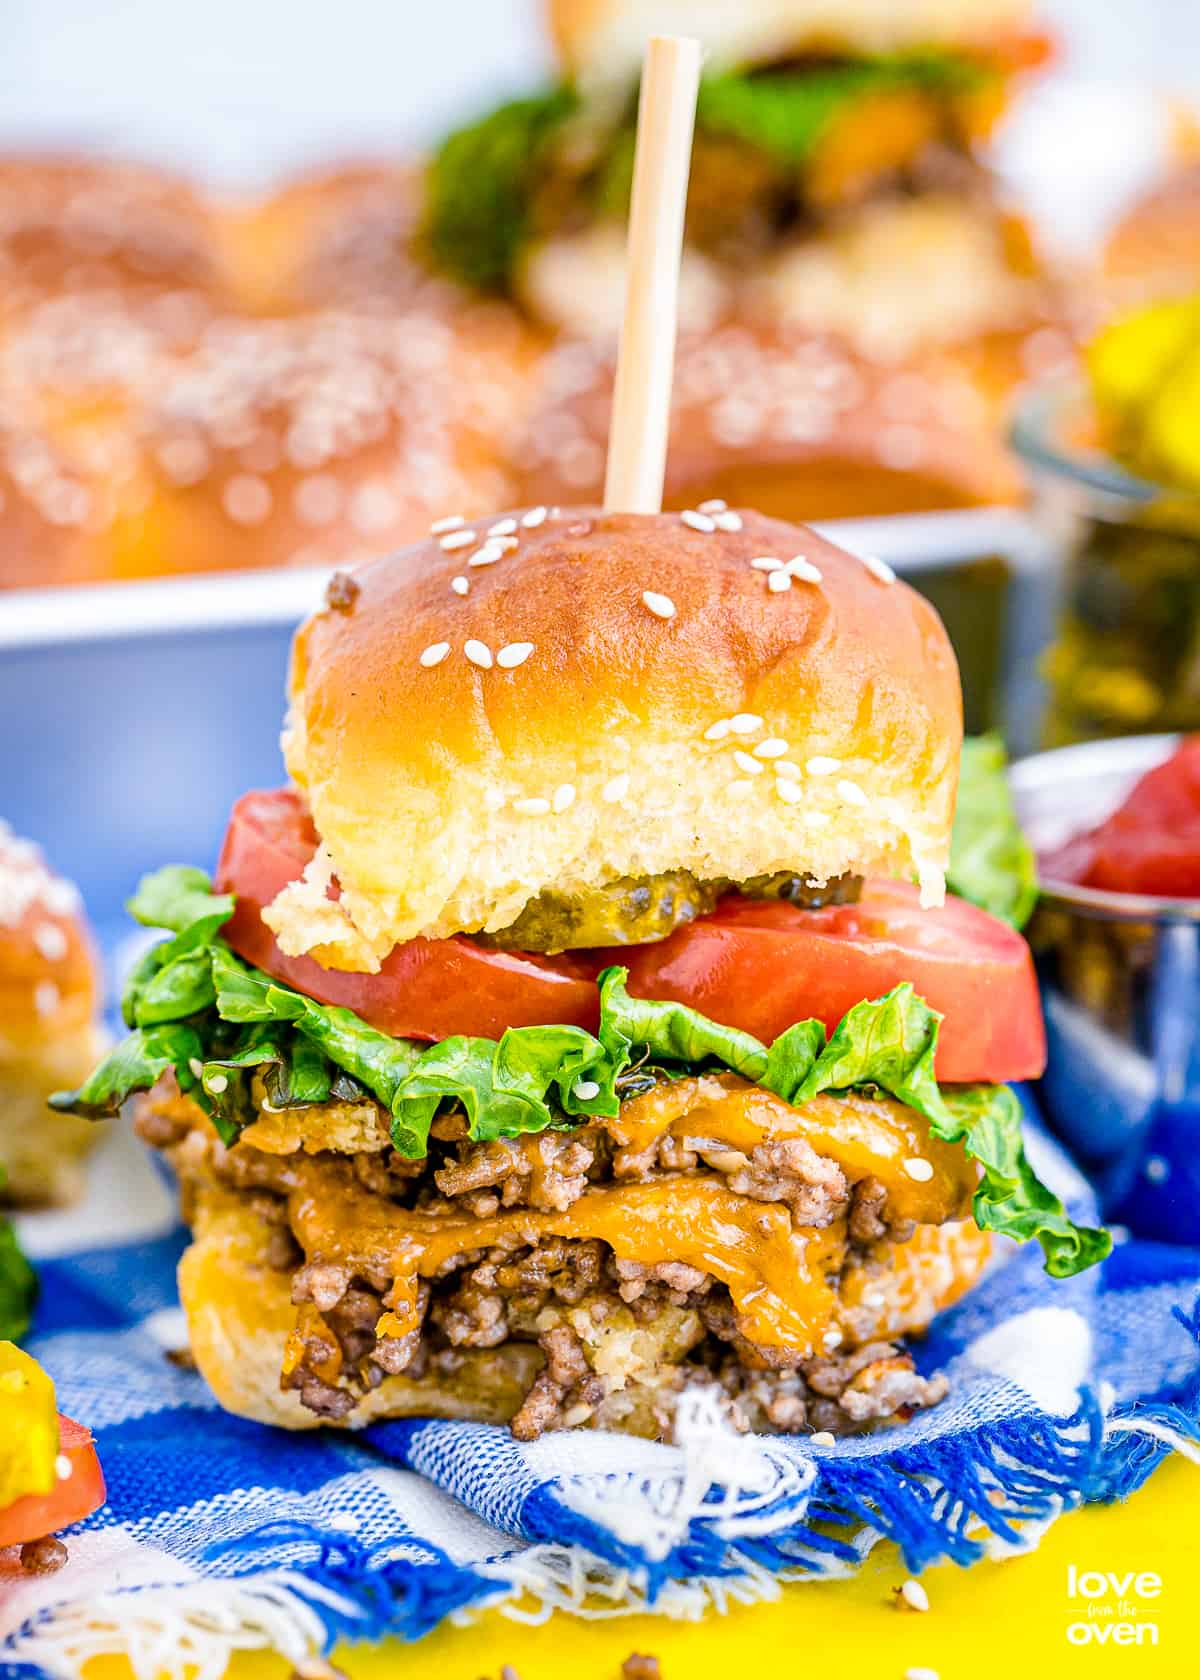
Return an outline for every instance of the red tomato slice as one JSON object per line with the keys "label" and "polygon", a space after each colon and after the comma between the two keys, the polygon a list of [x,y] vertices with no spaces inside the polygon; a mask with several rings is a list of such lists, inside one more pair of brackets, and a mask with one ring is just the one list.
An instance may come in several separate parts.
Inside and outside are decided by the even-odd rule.
{"label": "red tomato slice", "polygon": [[1044,876],[1109,891],[1184,898],[1200,898],[1200,737],[1192,737],[1166,761],[1141,777],[1119,809],[1096,829],[1076,837],[1041,861]]}
{"label": "red tomato slice", "polygon": [[916,888],[899,881],[871,880],[858,903],[807,911],[781,902],[725,898],[712,914],[681,929],[662,943],[611,953],[630,968],[630,991],[641,997],[680,1001],[725,1024],[744,1029],[768,1043],[795,1021],[815,1016],[831,1031],[853,1004],[881,995],[905,979],[944,1018],[936,1058],[937,1076],[948,1082],[999,1082],[1038,1076],[1045,1065],[1045,1040],[1036,977],[1029,947],[1018,932],[967,902],[950,897],[940,910],[921,909]]}
{"label": "red tomato slice", "polygon": [[237,894],[237,909],[225,932],[231,946],[248,961],[320,1002],[344,1005],[389,1034],[433,1041],[456,1034],[498,1037],[505,1027],[560,1022],[595,1028],[599,1004],[593,978],[608,959],[630,967],[632,991],[644,997],[677,1000],[768,1041],[796,1020],[816,1016],[831,1030],[848,1008],[907,979],[945,1017],[937,1062],[939,1076],[950,1081],[998,1081],[1036,1076],[1045,1064],[1044,1034],[1031,955],[1019,933],[958,899],[938,911],[921,910],[916,889],[900,882],[871,882],[860,903],[809,912],[785,904],[728,898],[713,912],[659,944],[551,958],[485,950],[464,936],[442,941],[416,939],[394,949],[375,976],[327,969],[311,958],[284,956],[260,913],[305,866],[318,842],[301,795],[288,789],[245,795],[235,807],[218,866],[215,885]]}
{"label": "red tomato slice", "polygon": [[59,1452],[70,1464],[70,1474],[59,1479],[51,1492],[44,1495],[31,1494],[20,1498],[0,1513],[0,1548],[40,1539],[54,1534],[87,1516],[103,1504],[106,1497],[105,1483],[91,1434],[87,1428],[59,1414]]}
{"label": "red tomato slice", "polygon": [[595,966],[570,956],[551,958],[488,950],[461,936],[446,940],[416,939],[395,948],[374,975],[327,969],[311,957],[287,957],[262,919],[261,910],[302,873],[318,842],[307,808],[295,789],[248,793],[235,805],[216,871],[215,889],[237,894],[236,912],[223,931],[231,947],[247,961],[319,1002],[347,1007],[371,1025],[394,1036],[433,1041],[457,1034],[497,1038],[506,1027],[562,1023],[594,1028],[598,1020],[598,995],[591,978]]}

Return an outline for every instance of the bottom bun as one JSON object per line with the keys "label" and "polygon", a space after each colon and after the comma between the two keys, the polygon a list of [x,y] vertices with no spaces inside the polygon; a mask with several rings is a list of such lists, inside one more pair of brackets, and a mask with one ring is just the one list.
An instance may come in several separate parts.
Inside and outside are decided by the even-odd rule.
{"label": "bottom bun", "polygon": [[[206,1189],[199,1194],[192,1212],[194,1240],[180,1260],[178,1279],[195,1364],[223,1408],[237,1416],[294,1430],[316,1428],[329,1421],[304,1408],[298,1395],[280,1389],[280,1372],[297,1314],[290,1298],[290,1278],[263,1262],[270,1228],[238,1194]],[[465,1349],[451,1388],[442,1376],[420,1379],[391,1375],[363,1396],[347,1424],[353,1428],[392,1417],[421,1416],[505,1423],[514,1415],[543,1361],[536,1344],[513,1344],[497,1350]]]}

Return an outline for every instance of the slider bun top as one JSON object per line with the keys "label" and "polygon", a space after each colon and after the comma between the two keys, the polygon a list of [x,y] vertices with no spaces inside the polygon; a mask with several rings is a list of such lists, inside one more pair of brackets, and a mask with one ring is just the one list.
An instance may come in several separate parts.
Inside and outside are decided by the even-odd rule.
{"label": "slider bun top", "polygon": [[15,836],[5,823],[0,822],[0,1064],[23,1060],[63,1035],[89,1030],[85,1054],[95,1054],[96,1045],[90,1034],[98,993],[97,963],[76,887],[47,868],[36,845]]}
{"label": "slider bun top", "polygon": [[0,155],[0,320],[46,297],[101,289],[130,299],[183,291],[222,293],[226,283],[216,211],[186,180],[165,171],[125,162],[68,155]]}
{"label": "slider bun top", "polygon": [[876,54],[932,47],[970,47],[1022,29],[1032,12],[1029,0],[869,0],[661,0],[547,0],[551,31],[564,65],[573,74],[596,80],[621,79],[636,73],[649,34],[672,33],[699,36],[714,61],[722,64],[773,61],[804,51]]}
{"label": "slider bun top", "polygon": [[[1002,440],[998,408],[982,381],[946,354],[897,365],[870,359],[830,336],[733,321],[708,334],[683,337],[676,358],[665,494],[668,507],[684,508],[710,495],[786,518],[818,519],[900,513],[1014,502],[1021,494],[1021,479]],[[557,347],[545,360],[540,399],[512,453],[519,493],[575,502],[597,496],[602,486],[616,359],[607,344],[575,342]]]}
{"label": "slider bun top", "polygon": [[[758,515],[636,515],[538,509],[476,524],[472,538],[447,550],[444,534],[366,566],[298,633],[293,654],[287,766],[307,793],[322,844],[302,883],[285,890],[265,914],[286,952],[311,951],[330,966],[371,969],[398,940],[506,927],[544,889],[568,893],[672,870],[734,880],[801,867],[820,880],[846,873],[915,873],[931,901],[943,891],[962,727],[957,666],[940,618],[920,596],[807,530]],[[789,587],[773,590],[757,560],[796,561]],[[473,567],[491,529],[501,550]],[[338,903],[325,895],[331,872],[342,886]]]}

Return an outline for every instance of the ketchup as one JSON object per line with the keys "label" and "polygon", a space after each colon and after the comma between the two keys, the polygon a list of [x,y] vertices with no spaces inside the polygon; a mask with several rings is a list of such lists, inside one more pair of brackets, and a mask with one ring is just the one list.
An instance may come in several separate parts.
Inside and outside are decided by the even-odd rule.
{"label": "ketchup", "polygon": [[1094,829],[1073,838],[1056,851],[1039,859],[1042,877],[1109,891],[1172,898],[1200,898],[1200,735],[1188,738],[1168,760],[1142,776],[1118,810]]}

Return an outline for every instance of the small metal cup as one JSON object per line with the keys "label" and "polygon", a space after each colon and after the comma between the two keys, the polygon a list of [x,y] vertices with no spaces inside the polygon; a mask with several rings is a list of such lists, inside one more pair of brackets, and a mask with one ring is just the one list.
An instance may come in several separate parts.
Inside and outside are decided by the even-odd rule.
{"label": "small metal cup", "polygon": [[[1200,1134],[1200,902],[1103,891],[1043,877],[1038,907],[1027,931],[1038,966],[1047,1026],[1049,1059],[1041,1091],[1050,1121],[1094,1175],[1106,1211],[1123,1212],[1149,1186],[1163,1186],[1172,1173],[1172,1161],[1156,1153],[1159,1139],[1168,1138],[1175,1153]],[[1014,764],[1010,777],[1019,820],[1040,856],[1111,815],[1141,775],[1167,758],[1179,742],[1175,735],[1149,735],[1086,743],[1039,754]],[[1155,1235],[1195,1241],[1200,1214],[1179,1208],[1182,1226],[1172,1230],[1174,1196],[1152,1213]]]}

